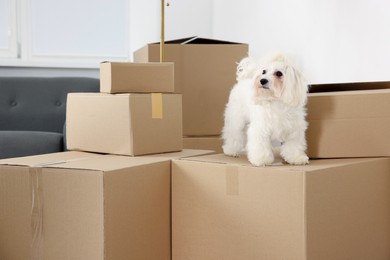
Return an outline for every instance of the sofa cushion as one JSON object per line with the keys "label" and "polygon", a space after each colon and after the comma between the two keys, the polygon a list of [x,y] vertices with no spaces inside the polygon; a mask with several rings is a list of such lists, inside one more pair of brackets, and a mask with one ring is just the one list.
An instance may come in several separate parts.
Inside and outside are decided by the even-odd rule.
{"label": "sofa cushion", "polygon": [[99,79],[93,78],[63,77],[43,78],[45,77],[0,77],[0,130],[46,131],[62,133],[65,117],[65,113],[67,94],[71,92],[99,92]]}
{"label": "sofa cushion", "polygon": [[0,131],[0,159],[40,154],[48,153],[59,152],[63,151],[63,137],[62,133],[49,132],[35,131]]}

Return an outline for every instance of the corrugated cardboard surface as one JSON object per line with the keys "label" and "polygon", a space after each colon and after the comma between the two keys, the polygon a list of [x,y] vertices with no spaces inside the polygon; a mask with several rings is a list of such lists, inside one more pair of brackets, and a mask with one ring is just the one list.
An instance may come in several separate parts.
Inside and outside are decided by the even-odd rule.
{"label": "corrugated cardboard surface", "polygon": [[390,259],[390,253],[390,176],[390,158],[372,159],[347,159],[313,160],[306,166],[296,166],[252,167],[245,158],[233,158],[222,155],[210,155],[173,161],[172,184],[172,232],[173,259],[302,259],[318,260],[339,259]]}
{"label": "corrugated cardboard surface", "polygon": [[[67,108],[67,147],[71,150],[77,150],[124,155],[137,155],[178,151],[182,150],[182,125],[181,94],[119,94],[89,93],[73,93],[68,95]],[[154,95],[158,97],[153,99]]]}
{"label": "corrugated cardboard surface", "polygon": [[104,155],[72,151],[68,152],[0,160],[0,259],[24,260],[29,259],[61,260],[70,259],[94,259],[170,259],[170,159],[205,154],[210,151],[185,150],[182,152],[136,157]]}
{"label": "corrugated cardboard surface", "polygon": [[[235,76],[237,64],[240,60],[248,55],[248,45],[244,44],[223,42],[204,39],[199,39],[183,44],[181,43],[189,39],[185,39],[178,41],[168,42],[165,44],[164,61],[175,62],[175,92],[183,94],[183,135],[191,136],[220,135],[223,124],[223,112],[228,99],[229,93],[236,81]],[[159,61],[159,44],[149,44],[134,53],[134,61],[139,62],[155,62]]]}
{"label": "corrugated cardboard surface", "polygon": [[309,125],[307,132],[308,151],[309,157],[314,158],[362,157],[371,157],[390,156],[390,138],[388,138],[390,131],[390,89],[382,89],[378,90],[366,90],[335,92],[315,93],[309,94],[308,105],[308,113],[307,118]]}
{"label": "corrugated cardboard surface", "polygon": [[209,136],[205,137],[183,137],[183,148],[190,149],[201,149],[212,150],[216,152],[217,153],[222,153],[222,142],[223,142],[220,136]]}
{"label": "corrugated cardboard surface", "polygon": [[[9,160],[5,162],[9,165],[0,165],[0,174],[3,185],[0,207],[2,216],[0,238],[0,259],[158,259],[170,259],[170,161],[159,158],[138,158],[119,156],[90,155],[85,153],[79,153],[75,157],[73,152],[63,153],[61,161],[53,161],[51,156],[40,156],[42,165],[30,166],[22,165],[22,158],[15,161]],[[104,165],[100,170],[98,165]],[[155,250],[148,250],[151,246]]]}
{"label": "corrugated cardboard surface", "polygon": [[174,159],[185,158],[194,157],[202,155],[212,154],[216,153],[212,150],[208,150],[192,149],[183,149],[183,150],[179,152],[164,153],[158,154],[144,155],[141,157],[161,157],[170,159]]}
{"label": "corrugated cardboard surface", "polygon": [[126,93],[137,92],[141,93],[160,92],[174,92],[174,63],[141,63],[119,62],[104,62],[100,64],[100,92],[107,93]]}

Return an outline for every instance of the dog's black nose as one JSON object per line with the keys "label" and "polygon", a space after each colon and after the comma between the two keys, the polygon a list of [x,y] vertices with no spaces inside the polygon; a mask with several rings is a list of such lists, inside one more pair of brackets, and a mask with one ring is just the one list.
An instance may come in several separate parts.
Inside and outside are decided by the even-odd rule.
{"label": "dog's black nose", "polygon": [[260,84],[263,86],[267,84],[268,82],[268,80],[263,78],[263,79],[260,80]]}

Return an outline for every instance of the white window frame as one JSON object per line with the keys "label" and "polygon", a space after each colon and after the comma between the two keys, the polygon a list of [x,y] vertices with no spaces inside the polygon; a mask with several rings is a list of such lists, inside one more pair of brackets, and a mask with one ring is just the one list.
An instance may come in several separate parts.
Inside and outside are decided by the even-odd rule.
{"label": "white window frame", "polygon": [[18,53],[17,32],[17,18],[16,14],[17,4],[15,0],[6,0],[8,3],[8,9],[9,17],[8,22],[9,26],[8,31],[8,47],[6,48],[0,48],[0,57],[4,58],[5,59],[13,58],[17,58]]}
{"label": "white window frame", "polygon": [[61,55],[61,53],[56,54],[44,55],[37,54],[33,52],[32,31],[32,9],[31,7],[33,0],[7,0],[12,3],[13,28],[12,51],[7,51],[6,55],[0,51],[0,66],[15,67],[40,67],[63,68],[98,68],[101,61],[109,60],[112,61],[128,61],[130,56],[130,27],[129,23],[130,19],[130,0],[127,1],[127,10],[125,40],[126,38],[126,54],[122,56],[99,56],[95,55],[85,56],[77,54],[78,55]]}

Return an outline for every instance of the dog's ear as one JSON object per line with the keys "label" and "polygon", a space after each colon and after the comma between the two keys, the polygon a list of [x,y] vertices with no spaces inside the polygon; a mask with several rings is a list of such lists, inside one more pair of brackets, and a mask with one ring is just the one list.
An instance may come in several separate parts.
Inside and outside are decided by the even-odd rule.
{"label": "dog's ear", "polygon": [[307,98],[308,86],[303,76],[300,71],[289,65],[287,65],[285,72],[282,92],[281,97],[283,101],[291,106],[303,106],[306,104]]}
{"label": "dog's ear", "polygon": [[256,71],[258,65],[255,59],[251,57],[245,57],[238,63],[236,71],[236,80],[238,81],[247,79],[251,79],[254,75]]}

